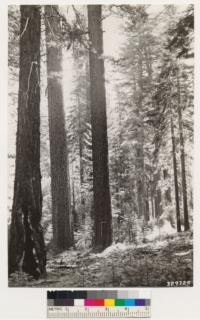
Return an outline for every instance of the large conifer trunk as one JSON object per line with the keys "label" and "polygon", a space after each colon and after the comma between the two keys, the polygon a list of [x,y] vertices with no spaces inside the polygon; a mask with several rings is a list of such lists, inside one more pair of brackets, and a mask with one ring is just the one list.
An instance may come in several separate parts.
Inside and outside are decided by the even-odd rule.
{"label": "large conifer trunk", "polygon": [[170,121],[171,127],[171,131],[172,149],[173,162],[174,180],[175,195],[176,211],[177,227],[177,231],[180,232],[181,230],[180,210],[179,199],[179,195],[178,178],[177,167],[176,150],[176,144],[175,137],[174,126],[172,117],[172,113],[171,112],[171,117]]}
{"label": "large conifer trunk", "polygon": [[58,38],[61,31],[60,28],[60,20],[56,9],[55,11],[54,6],[45,6],[45,19],[46,31],[47,53],[47,66],[48,88],[48,101],[49,123],[50,152],[51,172],[52,211],[53,231],[53,239],[55,247],[62,250],[68,248],[72,245],[72,238],[70,222],[71,218],[71,205],[70,192],[69,171],[68,162],[67,139],[65,127],[65,121],[63,101],[62,82],[62,48]]}
{"label": "large conifer trunk", "polygon": [[111,212],[111,204],[109,182],[108,155],[107,125],[106,108],[105,84],[104,73],[104,62],[102,58],[103,50],[103,42],[101,5],[88,5],[88,20],[90,44],[89,62],[90,68],[90,84],[91,106],[92,141],[93,169],[93,180],[94,202],[94,245],[97,250],[101,250],[110,245],[112,241]]}
{"label": "large conifer trunk", "polygon": [[145,136],[144,131],[144,122],[142,114],[143,108],[143,97],[144,93],[143,82],[143,66],[142,47],[140,30],[138,30],[139,35],[138,54],[138,60],[137,64],[138,74],[138,87],[139,91],[138,100],[138,107],[136,111],[138,116],[140,120],[138,131],[138,144],[136,156],[137,158],[136,164],[136,168],[138,172],[137,185],[138,210],[139,215],[140,219],[142,217],[145,223],[147,223],[149,219],[149,216],[147,208],[146,203],[147,198],[146,193],[145,168],[144,149],[144,140]]}
{"label": "large conifer trunk", "polygon": [[184,230],[187,231],[190,229],[189,222],[188,206],[187,197],[187,183],[186,178],[185,159],[185,149],[183,131],[183,121],[182,117],[181,100],[180,83],[178,71],[177,72],[177,87],[178,93],[177,91],[178,99],[178,103],[177,107],[178,115],[179,131],[180,145],[181,163],[181,167],[182,187],[183,202],[184,222]]}
{"label": "large conifer trunk", "polygon": [[16,148],[16,162],[14,192],[10,233],[9,250],[9,274],[18,270],[22,270],[36,277],[45,273],[46,256],[42,229],[40,223],[42,212],[41,176],[40,169],[40,31],[40,10],[39,6],[20,6],[21,16],[21,22],[19,78],[18,115],[17,135]]}

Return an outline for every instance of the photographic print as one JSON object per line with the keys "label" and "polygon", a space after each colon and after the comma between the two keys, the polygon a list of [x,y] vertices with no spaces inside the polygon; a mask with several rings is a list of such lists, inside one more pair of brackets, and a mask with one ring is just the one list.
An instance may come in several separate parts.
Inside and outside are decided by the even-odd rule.
{"label": "photographic print", "polygon": [[8,203],[8,287],[189,287],[193,285],[193,192],[192,186],[194,89],[194,5],[177,5],[173,4],[163,5],[128,4],[124,5],[9,5],[8,10]]}

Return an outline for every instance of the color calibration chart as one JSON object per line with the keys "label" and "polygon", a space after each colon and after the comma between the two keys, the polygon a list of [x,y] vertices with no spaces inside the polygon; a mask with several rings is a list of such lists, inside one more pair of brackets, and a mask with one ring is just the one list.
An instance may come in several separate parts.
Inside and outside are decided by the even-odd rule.
{"label": "color calibration chart", "polygon": [[98,319],[101,318],[141,318],[150,318],[151,297],[149,289],[129,289],[125,290],[95,290],[73,291],[47,291],[47,318],[71,318],[73,319],[86,318]]}

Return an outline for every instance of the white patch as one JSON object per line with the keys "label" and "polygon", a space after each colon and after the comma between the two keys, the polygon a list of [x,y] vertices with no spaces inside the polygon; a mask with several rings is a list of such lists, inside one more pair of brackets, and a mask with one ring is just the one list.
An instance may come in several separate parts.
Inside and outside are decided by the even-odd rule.
{"label": "white patch", "polygon": [[58,72],[53,71],[49,72],[48,77],[50,79],[55,79],[55,78],[59,80],[62,80],[62,72]]}
{"label": "white patch", "polygon": [[173,254],[176,256],[182,256],[187,255],[193,250],[188,250],[188,251],[176,253]]}

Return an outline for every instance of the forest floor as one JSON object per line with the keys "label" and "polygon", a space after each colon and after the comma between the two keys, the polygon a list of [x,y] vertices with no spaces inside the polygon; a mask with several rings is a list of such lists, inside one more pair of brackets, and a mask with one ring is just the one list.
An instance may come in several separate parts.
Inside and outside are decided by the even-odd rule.
{"label": "forest floor", "polygon": [[143,287],[188,286],[192,286],[193,253],[192,234],[188,232],[163,237],[146,244],[139,245],[118,243],[107,248],[102,253],[96,254],[91,251],[81,251],[69,250],[57,255],[48,254],[47,269],[47,278],[38,280],[31,280],[22,282],[18,281],[17,284],[10,281],[9,286],[46,287]]}

